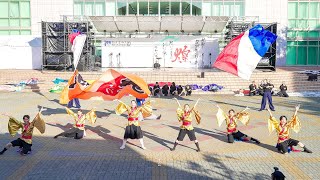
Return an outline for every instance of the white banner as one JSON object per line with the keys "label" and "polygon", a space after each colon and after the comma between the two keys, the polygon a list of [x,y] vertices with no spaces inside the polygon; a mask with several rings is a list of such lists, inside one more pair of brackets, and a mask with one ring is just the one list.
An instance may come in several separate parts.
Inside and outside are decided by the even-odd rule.
{"label": "white banner", "polygon": [[74,60],[73,61],[75,69],[76,69],[81,56],[82,52],[86,39],[86,35],[84,34],[80,35],[78,35],[74,40],[72,47],[73,56]]}
{"label": "white banner", "polygon": [[159,63],[161,67],[170,67],[195,68],[208,67],[212,65],[219,52],[218,39],[200,37],[179,37],[173,36],[170,38],[165,37],[149,38],[119,38],[107,39],[102,42],[102,67],[144,67],[149,68],[153,67],[155,63]]}

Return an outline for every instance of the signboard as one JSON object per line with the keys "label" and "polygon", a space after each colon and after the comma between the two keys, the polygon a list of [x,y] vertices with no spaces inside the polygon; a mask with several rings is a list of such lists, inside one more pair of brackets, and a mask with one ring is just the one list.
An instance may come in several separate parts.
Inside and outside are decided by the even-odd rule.
{"label": "signboard", "polygon": [[219,52],[218,39],[208,38],[204,37],[172,36],[172,38],[168,38],[168,36],[159,36],[161,37],[149,38],[119,38],[107,39],[102,42],[102,67],[111,67],[115,68],[126,67],[153,68],[155,63],[159,63],[161,67],[199,68],[208,67],[212,65]]}

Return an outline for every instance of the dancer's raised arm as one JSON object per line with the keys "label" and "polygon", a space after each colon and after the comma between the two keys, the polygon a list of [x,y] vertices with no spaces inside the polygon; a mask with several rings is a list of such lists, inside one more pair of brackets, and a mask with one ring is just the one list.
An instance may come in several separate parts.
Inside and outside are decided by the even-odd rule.
{"label": "dancer's raised arm", "polygon": [[196,102],[196,104],[192,107],[195,108],[196,107],[200,99],[200,97]]}
{"label": "dancer's raised arm", "polygon": [[273,117],[271,110],[268,108],[267,109],[270,115],[270,117]]}
{"label": "dancer's raised arm", "polygon": [[296,116],[298,111],[300,107],[300,104],[295,107],[295,111],[294,116]]}
{"label": "dancer's raised arm", "polygon": [[1,115],[9,117],[12,117],[10,115],[6,113],[2,113]]}
{"label": "dancer's raised arm", "polygon": [[181,107],[181,105],[178,100],[177,98],[173,98],[175,101],[176,99],[177,104],[178,102],[179,107]]}

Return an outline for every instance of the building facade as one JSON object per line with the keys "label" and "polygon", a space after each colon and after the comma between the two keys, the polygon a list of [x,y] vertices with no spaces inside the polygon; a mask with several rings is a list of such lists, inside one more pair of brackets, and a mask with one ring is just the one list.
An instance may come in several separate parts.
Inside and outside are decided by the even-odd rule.
{"label": "building facade", "polygon": [[179,16],[236,16],[240,17],[247,16],[257,16],[260,23],[270,23],[277,22],[278,26],[277,53],[277,66],[293,66],[297,65],[320,66],[320,0],[143,0],[43,0],[0,0],[0,35],[4,36],[13,35],[24,35],[41,36],[41,21],[61,21],[63,15],[72,16],[128,16],[132,15],[143,16],[164,16],[168,15]]}

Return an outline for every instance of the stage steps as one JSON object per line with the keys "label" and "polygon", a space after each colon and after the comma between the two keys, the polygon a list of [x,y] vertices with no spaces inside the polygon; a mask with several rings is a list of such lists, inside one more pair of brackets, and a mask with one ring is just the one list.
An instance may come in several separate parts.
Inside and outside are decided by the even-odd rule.
{"label": "stage steps", "polygon": [[[182,72],[164,71],[152,71],[150,72],[144,71],[142,72],[129,72],[136,74],[144,79],[149,83],[162,82],[176,82],[177,85],[182,84],[180,85],[192,84],[205,85],[214,83],[225,87],[223,90],[215,93],[211,92],[194,92],[198,94],[231,94],[235,91],[241,89],[247,89],[252,80],[255,80],[258,85],[262,79],[268,78],[278,88],[283,81],[285,81],[288,87],[288,92],[320,91],[320,81],[307,81],[308,75],[292,71],[287,71],[265,72],[257,71],[253,73],[250,81],[247,81],[222,71],[204,72],[204,78],[201,78],[201,72],[186,71]],[[43,72],[35,70],[0,70],[0,84],[16,84],[23,80],[27,80],[31,78],[39,78],[39,84],[32,87],[26,87],[22,92],[30,92],[35,91],[48,92],[54,85],[52,81],[53,80],[58,77],[64,79],[68,79],[72,74],[72,72],[65,72],[45,71]],[[103,72],[80,72],[85,80],[93,80],[99,78]]]}

